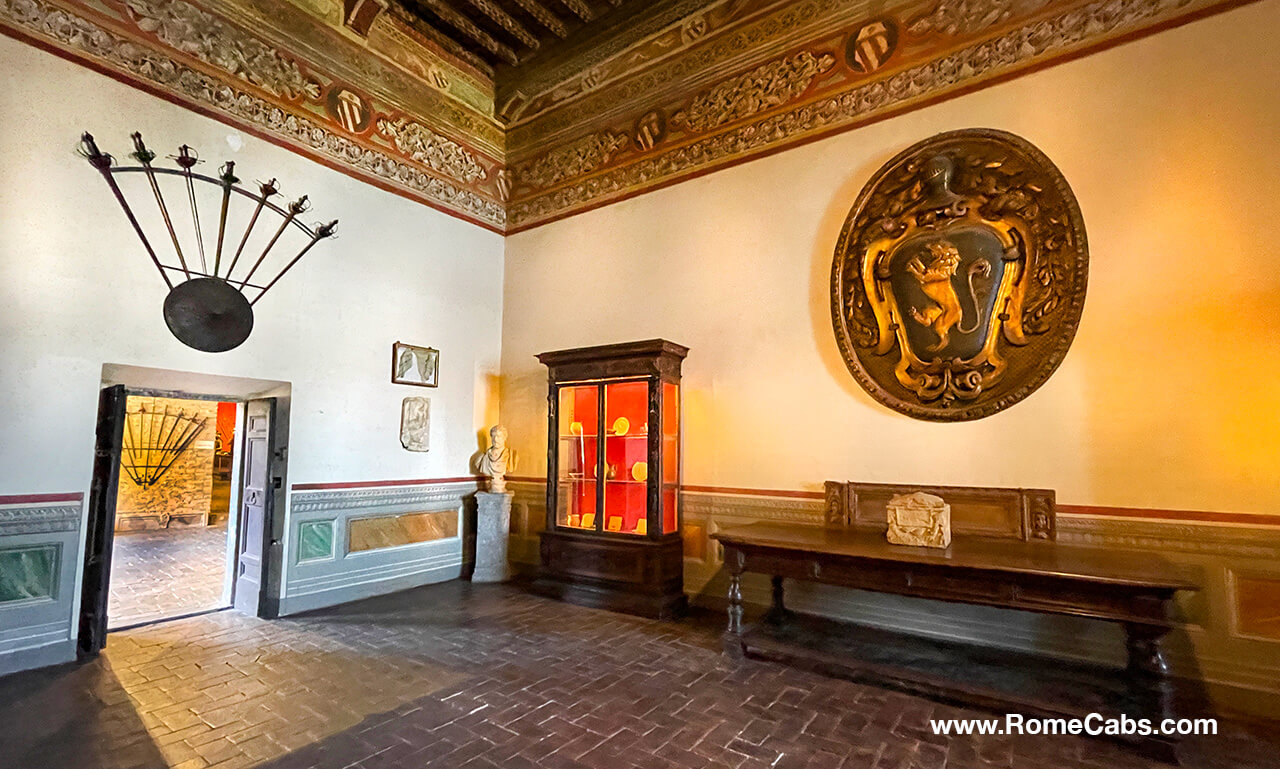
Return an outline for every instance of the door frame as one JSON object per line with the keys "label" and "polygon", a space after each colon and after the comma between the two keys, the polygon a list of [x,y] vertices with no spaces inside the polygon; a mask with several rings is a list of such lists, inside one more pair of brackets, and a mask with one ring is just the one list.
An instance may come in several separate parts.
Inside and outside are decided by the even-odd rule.
{"label": "door frame", "polygon": [[[95,430],[96,440],[84,553],[77,653],[81,659],[96,655],[107,643],[107,608],[110,590],[111,555],[113,542],[123,437],[123,413],[127,412],[127,396],[161,397],[188,400],[236,402],[239,412],[250,398],[240,395],[225,395],[212,392],[175,391],[115,384],[101,389]],[[281,568],[271,560],[278,548],[272,548],[275,512],[279,507],[281,488],[268,488],[270,516],[266,522],[267,531],[262,544],[263,570]],[[232,498],[237,510],[229,511],[229,526],[234,526],[236,539],[232,550],[237,552],[242,530],[244,472],[237,466],[233,475]],[[257,617],[275,618],[280,598],[266,595],[274,584],[264,579]],[[283,476],[287,469],[287,454],[281,450],[273,459],[272,475]],[[273,435],[280,435],[282,410],[276,407],[271,427]],[[233,449],[243,459],[241,422],[237,419],[237,432]],[[235,578],[233,573],[230,597],[234,598]]]}
{"label": "door frame", "polygon": [[100,389],[95,438],[93,472],[89,500],[77,641],[77,657],[95,656],[106,644],[109,589],[116,506],[128,392],[122,384]]}

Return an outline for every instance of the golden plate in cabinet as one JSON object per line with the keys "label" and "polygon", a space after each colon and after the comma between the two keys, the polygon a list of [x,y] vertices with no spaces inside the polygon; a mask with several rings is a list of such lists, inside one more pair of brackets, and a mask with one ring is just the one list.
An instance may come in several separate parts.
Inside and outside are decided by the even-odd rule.
{"label": "golden plate in cabinet", "polygon": [[643,482],[648,479],[647,463],[643,461],[639,461],[634,463],[631,469],[631,475],[634,480]]}
{"label": "golden plate in cabinet", "polygon": [[613,433],[620,436],[627,434],[630,426],[629,420],[624,417],[620,417],[613,423]]}

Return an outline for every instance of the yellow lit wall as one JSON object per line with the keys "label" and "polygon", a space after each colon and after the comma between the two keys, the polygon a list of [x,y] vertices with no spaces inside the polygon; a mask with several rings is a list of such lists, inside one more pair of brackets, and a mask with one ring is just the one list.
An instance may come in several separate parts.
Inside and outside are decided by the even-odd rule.
{"label": "yellow lit wall", "polygon": [[[501,415],[523,460],[519,475],[542,475],[545,463],[545,371],[532,356],[545,350],[661,336],[692,347],[685,369],[686,484],[816,490],[825,479],[1051,487],[1065,504],[1280,513],[1280,247],[1274,225],[1280,179],[1280,51],[1272,32],[1280,27],[1280,0],[1267,0],[940,104],[514,236],[507,240],[503,334]],[[1063,171],[1080,201],[1091,246],[1090,291],[1077,340],[1057,374],[1031,398],[992,418],[944,425],[915,421],[875,404],[854,382],[838,356],[829,322],[828,276],[834,243],[854,198],[871,174],[897,151],[938,131],[990,126],[1015,132],[1041,147]]]}

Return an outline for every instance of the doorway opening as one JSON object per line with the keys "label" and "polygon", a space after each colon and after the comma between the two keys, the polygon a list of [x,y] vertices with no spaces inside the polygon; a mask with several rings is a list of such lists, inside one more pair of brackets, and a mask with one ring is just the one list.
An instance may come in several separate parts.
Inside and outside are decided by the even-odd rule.
{"label": "doorway opening", "polygon": [[237,402],[127,394],[120,477],[116,499],[108,603],[108,631],[117,630],[231,607],[234,572],[228,565],[235,541],[230,511],[237,414],[239,406]]}
{"label": "doorway opening", "polygon": [[286,382],[209,375],[109,364],[103,366],[80,605],[79,651],[82,656],[95,654],[106,644],[108,632],[230,608],[262,618],[278,615],[284,518],[274,513],[286,487],[288,411],[292,387]]}

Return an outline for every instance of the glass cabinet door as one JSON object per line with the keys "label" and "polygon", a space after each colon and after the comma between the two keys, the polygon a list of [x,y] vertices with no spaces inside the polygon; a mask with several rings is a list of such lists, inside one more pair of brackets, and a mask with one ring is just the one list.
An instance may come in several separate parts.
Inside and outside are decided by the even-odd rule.
{"label": "glass cabinet door", "polygon": [[597,530],[597,465],[599,445],[599,387],[595,385],[561,387],[559,395],[558,478],[556,523],[561,528]]}
{"label": "glass cabinet door", "polygon": [[661,480],[661,497],[663,533],[668,534],[677,531],[678,521],[680,454],[680,420],[679,385],[664,381],[662,397],[661,442],[663,476]]}
{"label": "glass cabinet door", "polygon": [[642,535],[647,534],[648,444],[648,399],[649,385],[647,381],[627,381],[604,384],[605,416],[603,428],[605,451],[603,510],[603,530],[609,532]]}

